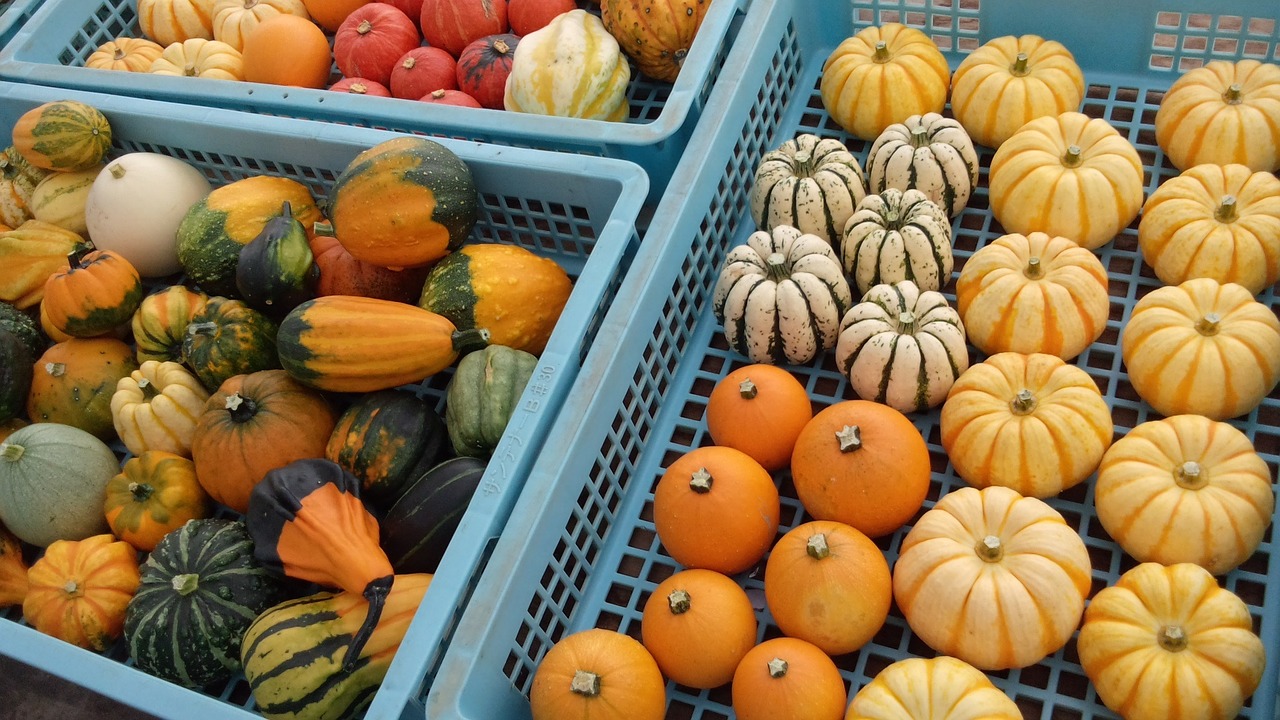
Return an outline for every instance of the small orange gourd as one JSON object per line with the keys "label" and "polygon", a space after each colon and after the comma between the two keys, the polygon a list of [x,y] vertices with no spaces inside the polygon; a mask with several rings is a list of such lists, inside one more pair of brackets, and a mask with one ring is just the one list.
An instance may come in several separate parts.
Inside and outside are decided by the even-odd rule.
{"label": "small orange gourd", "polygon": [[197,480],[192,460],[169,452],[149,450],[125,462],[120,473],[107,482],[104,508],[106,520],[116,536],[139,550],[150,552],[165,534],[180,527],[190,519],[209,517],[212,509],[210,499]]}
{"label": "small orange gourd", "polygon": [[0,524],[0,608],[16,605],[21,605],[28,591],[28,567],[23,557],[21,544],[17,538]]}
{"label": "small orange gourd", "polygon": [[732,680],[735,670],[745,654],[756,644],[757,622],[752,604],[745,591],[737,582],[725,575],[711,570],[687,569],[676,573],[658,585],[645,603],[641,624],[642,642],[653,656],[665,676],[682,685],[705,689],[718,687]]}
{"label": "small orange gourd", "polygon": [[543,658],[535,672],[530,691],[530,700],[533,720],[563,720],[567,718],[589,718],[593,720],[664,720],[666,707],[665,682],[656,662],[644,645],[628,635],[612,630],[594,628],[566,636],[554,645]]}
{"label": "small orange gourd", "polygon": [[74,337],[94,337],[110,331],[129,322],[142,301],[143,291],[140,275],[130,262],[114,251],[94,250],[90,245],[81,245],[68,256],[69,267],[64,271],[56,272],[47,278],[41,309],[54,329]]}
{"label": "small orange gourd", "polygon": [[833,660],[818,647],[804,640],[782,636],[767,640],[755,646],[743,657],[735,671],[732,683],[732,704],[737,720],[780,720],[784,718],[803,718],[807,720],[841,720],[844,716],[847,694],[843,679]]}
{"label": "small orange gourd", "polygon": [[47,547],[43,556],[33,564],[28,574],[30,587],[23,604],[23,618],[39,631],[80,647],[101,651],[122,634],[126,607],[139,586],[140,576],[136,552],[133,547],[109,534],[99,534],[78,541],[58,540]]}
{"label": "small orange gourd", "polygon": [[750,456],[771,472],[785,468],[790,461],[796,438],[813,413],[806,389],[795,376],[785,369],[770,364],[751,364],[732,371],[716,384],[707,400],[706,421],[713,443],[738,449]]}
{"label": "small orange gourd", "polygon": [[27,401],[27,416],[31,421],[61,423],[82,429],[108,442],[116,436],[111,409],[111,402],[119,381],[139,368],[132,347],[113,337],[93,338],[71,338],[51,345],[36,362]]}

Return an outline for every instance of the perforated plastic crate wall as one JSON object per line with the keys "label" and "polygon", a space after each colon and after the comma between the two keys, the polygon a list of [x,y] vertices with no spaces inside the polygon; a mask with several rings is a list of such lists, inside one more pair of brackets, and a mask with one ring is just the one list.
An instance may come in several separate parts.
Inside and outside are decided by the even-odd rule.
{"label": "perforated plastic crate wall", "polygon": [[466,108],[247,82],[210,81],[83,68],[85,60],[100,44],[121,35],[141,37],[136,18],[136,0],[59,0],[33,4],[34,14],[0,54],[0,78],[10,80],[316,120],[625,159],[643,166],[652,181],[651,200],[655,203],[682,154],[711,87],[717,79],[747,0],[714,0],[675,83],[657,82],[634,73],[628,91],[632,117],[623,123],[551,117],[484,109]]}
{"label": "perforated plastic crate wall", "polygon": [[[853,2],[853,26],[847,1],[782,0],[753,3],[725,70],[724,81],[713,93],[690,146],[706,150],[702,157],[685,157],[657,211],[647,239],[556,424],[442,664],[427,703],[427,718],[527,718],[527,694],[537,664],[556,640],[571,632],[601,625],[638,636],[643,605],[657,584],[679,568],[658,543],[652,520],[653,489],[668,463],[694,447],[710,444],[704,417],[708,394],[718,380],[747,360],[729,349],[708,300],[725,254],[754,230],[747,208],[753,173],[763,153],[801,131],[841,138],[865,164],[868,145],[842,132],[825,113],[817,89],[822,63],[839,42],[864,25],[900,19],[923,28],[946,50],[953,67],[966,52],[999,35],[1033,33],[1060,40],[1076,52],[1089,86],[1081,110],[1106,120],[1135,145],[1144,163],[1146,193],[1177,172],[1154,144],[1153,117],[1163,92],[1180,72],[1214,57],[1280,60],[1280,4],[1265,2],[1204,3],[1144,1],[1031,3],[991,0]],[[1137,251],[1135,223],[1097,253],[1110,273],[1111,315],[1102,337],[1073,362],[1093,376],[1112,410],[1118,436],[1155,415],[1129,385],[1118,347],[1120,332],[1138,298],[1160,285]],[[1026,669],[990,673],[994,682],[1016,700],[1028,719],[1112,718],[1080,668],[1074,642]],[[1275,520],[1255,555],[1222,580],[1247,603],[1269,653],[1268,668],[1242,717],[1269,720],[1276,708],[1277,661],[1280,657],[1280,557]],[[1091,479],[1050,502],[1080,532],[1092,559],[1094,593],[1134,565],[1095,520]],[[872,643],[836,659],[852,693],[898,658],[933,655],[895,609]],[[980,187],[953,227],[957,273],[974,251],[1003,233],[988,212],[987,172],[992,152],[983,149]],[[1280,461],[1280,393],[1274,392],[1255,411],[1231,422],[1246,432],[1274,473]],[[704,692],[668,684],[668,717],[704,720],[732,717],[728,686]],[[855,396],[827,353],[809,366],[789,366],[819,407]],[[934,469],[926,510],[947,491],[965,486],[944,458],[935,411],[910,416],[929,444]],[[786,472],[776,474],[783,497],[782,533],[805,519]],[[761,578],[750,572],[737,577],[758,602],[761,639],[779,634],[763,604]],[[892,565],[909,526],[877,542]],[[1259,298],[1276,309],[1274,287]]]}
{"label": "perforated plastic crate wall", "polygon": [[23,24],[30,16],[38,6],[36,0],[0,0],[0,50],[4,47]]}
{"label": "perforated plastic crate wall", "polygon": [[[632,163],[610,159],[534,151],[469,142],[441,140],[470,166],[479,194],[479,221],[469,241],[517,244],[561,264],[574,280],[574,289],[544,352],[444,557],[368,715],[372,718],[422,717],[418,697],[429,667],[435,663],[518,494],[523,480],[595,336],[606,309],[639,242],[634,225],[648,185],[643,171]],[[102,109],[112,126],[115,152],[150,151],[176,156],[202,170],[216,186],[259,173],[288,177],[305,184],[321,200],[334,179],[357,153],[393,137],[394,133],[279,118],[254,118],[250,130],[242,113],[0,82],[0,127],[10,127],[23,112],[43,102],[70,97]],[[159,717],[251,717],[249,689],[242,677],[198,693],[153,677],[131,666],[123,641],[99,656],[41,634],[21,622],[21,608],[0,611],[0,652]],[[415,390],[441,410],[450,372],[426,380]]]}

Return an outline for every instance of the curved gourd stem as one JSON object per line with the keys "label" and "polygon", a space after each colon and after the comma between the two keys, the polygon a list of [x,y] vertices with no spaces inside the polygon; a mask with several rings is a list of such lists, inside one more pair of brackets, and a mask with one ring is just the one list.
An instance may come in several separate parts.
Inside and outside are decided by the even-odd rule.
{"label": "curved gourd stem", "polygon": [[1214,214],[1215,220],[1222,223],[1230,223],[1238,219],[1238,211],[1237,200],[1235,196],[1229,194],[1224,195]]}
{"label": "curved gourd stem", "polygon": [[1038,279],[1043,277],[1044,271],[1040,258],[1036,257],[1032,257],[1028,259],[1023,275],[1029,279]]}
{"label": "curved gourd stem", "polygon": [[806,552],[811,558],[822,560],[830,555],[830,549],[824,533],[818,533],[809,537],[806,543]]}
{"label": "curved gourd stem", "polygon": [[706,468],[700,468],[692,473],[689,485],[691,490],[697,494],[705,494],[711,491],[714,481],[713,477]]}
{"label": "curved gourd stem", "polygon": [[1014,62],[1010,69],[1011,74],[1017,77],[1024,77],[1029,73],[1028,60],[1028,55],[1024,52],[1020,52],[1016,54]]}
{"label": "curved gourd stem", "polygon": [[1221,315],[1214,313],[1208,313],[1195,322],[1195,329],[1201,334],[1205,336],[1212,336],[1217,334],[1220,328]]}
{"label": "curved gourd stem", "polygon": [[1075,145],[1069,145],[1062,159],[1062,164],[1068,168],[1075,168],[1081,165],[1082,161],[1082,151],[1080,147]]}
{"label": "curved gourd stem", "polygon": [[1189,641],[1184,630],[1181,626],[1173,625],[1167,625],[1161,627],[1157,634],[1157,641],[1161,648],[1170,652],[1179,652],[1187,648]]}
{"label": "curved gourd stem", "polygon": [[347,672],[354,670],[362,650],[376,628],[394,580],[393,574],[371,580],[363,591],[363,597],[370,603],[365,620],[355,634],[346,650],[343,663],[343,669]]}
{"label": "curved gourd stem", "polygon": [[688,592],[682,589],[678,589],[671,592],[667,598],[669,610],[672,614],[679,615],[689,611],[691,607],[691,597]]}
{"label": "curved gourd stem", "polygon": [[1003,545],[998,537],[994,535],[987,535],[975,545],[975,551],[980,558],[986,562],[992,563],[1000,561],[1003,557],[1004,551]]}
{"label": "curved gourd stem", "polygon": [[1199,489],[1205,486],[1208,482],[1207,475],[1203,472],[1203,468],[1199,463],[1192,461],[1187,461],[1175,469],[1173,474],[1176,484],[1183,488],[1193,490]]}
{"label": "curved gourd stem", "polygon": [[570,691],[575,694],[588,697],[595,697],[599,696],[601,689],[601,678],[599,674],[583,670],[576,670],[570,684]]}
{"label": "curved gourd stem", "polygon": [[138,380],[137,385],[138,389],[142,391],[144,398],[149,401],[157,397],[161,394],[152,382],[145,378]]}
{"label": "curved gourd stem", "polygon": [[888,62],[892,57],[887,48],[887,43],[884,41],[878,41],[874,47],[874,52],[872,58],[875,63],[880,64]]}
{"label": "curved gourd stem", "polygon": [[1038,403],[1033,393],[1028,389],[1024,388],[1018,392],[1010,402],[1010,408],[1012,413],[1019,416],[1030,414],[1036,407]]}

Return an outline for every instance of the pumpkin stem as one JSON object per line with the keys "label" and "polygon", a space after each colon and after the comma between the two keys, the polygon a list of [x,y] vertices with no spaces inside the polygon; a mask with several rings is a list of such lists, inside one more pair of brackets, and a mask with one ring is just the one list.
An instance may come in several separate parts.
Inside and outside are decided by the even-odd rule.
{"label": "pumpkin stem", "polygon": [[189,63],[184,66],[184,76],[191,77],[195,77],[199,74],[197,69],[193,63]]}
{"label": "pumpkin stem", "polygon": [[10,462],[15,462],[21,459],[25,452],[25,446],[5,442],[0,444],[0,459]]}
{"label": "pumpkin stem", "polygon": [[1211,336],[1216,335],[1219,330],[1219,324],[1221,320],[1221,316],[1216,313],[1208,313],[1195,322],[1195,329],[1204,336]]}
{"label": "pumpkin stem", "polygon": [[1242,102],[1243,96],[1241,84],[1236,83],[1232,83],[1222,95],[1224,102],[1230,105],[1237,105]]}
{"label": "pumpkin stem", "polygon": [[349,672],[354,670],[363,648],[376,628],[392,585],[394,580],[393,574],[371,580],[366,586],[363,592],[364,598],[370,603],[365,620],[353,637],[347,648],[344,659],[343,666],[344,671]]}
{"label": "pumpkin stem", "polygon": [[182,596],[186,596],[198,589],[200,577],[198,573],[185,573],[176,575],[172,578],[171,585],[175,592]]}
{"label": "pumpkin stem", "polygon": [[916,333],[916,317],[912,311],[908,310],[899,313],[898,318],[899,327],[898,329],[900,334],[909,335]]}
{"label": "pumpkin stem", "polygon": [[62,377],[66,372],[66,366],[64,363],[56,362],[47,362],[44,367],[45,372],[52,377]]}
{"label": "pumpkin stem", "polygon": [[504,40],[496,40],[493,45],[493,50],[500,55],[504,55],[510,52],[510,47]]}
{"label": "pumpkin stem", "polygon": [[411,56],[404,59],[402,66],[405,70],[409,70],[416,66],[416,57]]}
{"label": "pumpkin stem", "polygon": [[127,488],[135,501],[140,502],[144,502],[153,495],[154,489],[151,485],[146,483],[130,482]]}
{"label": "pumpkin stem", "polygon": [[73,598],[80,597],[83,593],[81,586],[75,579],[69,578],[64,584],[62,589],[66,595]]}
{"label": "pumpkin stem", "polygon": [[689,611],[691,607],[691,597],[687,591],[682,589],[676,589],[669,594],[667,599],[669,608],[672,614],[679,615]]}
{"label": "pumpkin stem", "polygon": [[1175,625],[1166,625],[1161,627],[1157,635],[1158,643],[1161,648],[1169,652],[1179,652],[1185,649],[1188,645],[1188,639],[1182,627]]}
{"label": "pumpkin stem", "polygon": [[1063,166],[1070,168],[1075,168],[1081,165],[1082,161],[1082,151],[1080,147],[1076,145],[1070,145],[1067,149],[1065,154],[1062,159]]}
{"label": "pumpkin stem", "polygon": [[457,354],[462,355],[485,348],[489,343],[490,333],[487,329],[477,328],[456,331],[451,335],[453,349]]}
{"label": "pumpkin stem", "polygon": [[785,280],[788,276],[786,257],[780,253],[772,253],[765,259],[767,274],[768,278],[776,283]]}
{"label": "pumpkin stem", "polygon": [[228,396],[224,404],[225,409],[229,412],[230,418],[233,422],[240,423],[246,422],[253,418],[257,412],[257,406],[255,401],[250,398],[244,397],[237,392]]}
{"label": "pumpkin stem", "polygon": [[795,162],[795,174],[801,178],[807,178],[812,175],[813,167],[812,162],[813,158],[810,152],[802,150],[797,152],[793,155]]}
{"label": "pumpkin stem", "polygon": [[840,451],[843,453],[853,452],[862,448],[862,442],[861,438],[860,427],[855,425],[851,426],[846,425],[841,430],[836,433]]}
{"label": "pumpkin stem", "polygon": [[824,559],[830,555],[830,549],[824,533],[818,533],[809,537],[806,543],[806,553],[811,557],[819,560]]}
{"label": "pumpkin stem", "polygon": [[781,678],[787,674],[789,667],[787,662],[781,658],[775,657],[768,662],[767,666],[770,677],[775,678]]}
{"label": "pumpkin stem", "polygon": [[1197,490],[1203,487],[1208,483],[1208,479],[1199,463],[1192,461],[1188,461],[1174,469],[1174,478],[1177,485],[1186,489],[1193,490]]}
{"label": "pumpkin stem", "polygon": [[911,129],[911,143],[914,148],[924,147],[930,145],[930,133],[929,128],[922,123]]}
{"label": "pumpkin stem", "polygon": [[363,19],[357,27],[357,33],[361,35],[365,35],[369,33],[373,28],[372,23],[367,19]]}
{"label": "pumpkin stem", "polygon": [[753,399],[758,396],[758,388],[749,378],[745,378],[739,385],[739,392],[741,397],[748,400]]}
{"label": "pumpkin stem", "polygon": [[576,670],[570,684],[570,691],[575,694],[590,697],[596,697],[600,694],[601,688],[601,678],[599,674],[583,670]]}
{"label": "pumpkin stem", "polygon": [[987,535],[975,545],[975,551],[982,560],[991,563],[997,562],[1002,559],[1004,551],[1001,541],[996,535]]}
{"label": "pumpkin stem", "polygon": [[331,222],[327,221],[318,221],[313,223],[312,233],[318,236],[329,237],[334,237],[335,235]]}
{"label": "pumpkin stem", "polygon": [[348,92],[352,94],[367,94],[367,86],[363,83],[356,82],[348,86]]}
{"label": "pumpkin stem", "polygon": [[1237,200],[1235,196],[1229,194],[1224,196],[1215,212],[1214,216],[1217,221],[1223,223],[1233,223],[1238,217],[1238,213]]}
{"label": "pumpkin stem", "polygon": [[152,382],[145,378],[138,380],[137,385],[138,389],[142,391],[145,399],[150,400],[160,395],[160,393]]}
{"label": "pumpkin stem", "polygon": [[119,62],[125,59],[128,56],[123,47],[117,46],[116,47],[113,54],[113,61]]}
{"label": "pumpkin stem", "polygon": [[1040,258],[1036,257],[1028,258],[1026,267],[1024,269],[1024,275],[1029,279],[1038,279],[1042,277],[1044,273]]}
{"label": "pumpkin stem", "polygon": [[187,336],[206,335],[216,335],[219,325],[215,322],[198,322],[188,324],[186,330]]}
{"label": "pumpkin stem", "polygon": [[1010,407],[1013,414],[1021,416],[1029,414],[1034,411],[1037,405],[1037,401],[1034,395],[1029,389],[1023,388],[1014,397],[1010,402]]}
{"label": "pumpkin stem", "polygon": [[94,251],[95,247],[90,243],[77,243],[72,250],[67,256],[71,271],[85,268],[86,266],[84,259],[87,255]]}
{"label": "pumpkin stem", "polygon": [[1015,57],[1015,61],[1009,71],[1016,77],[1025,77],[1028,73],[1028,55],[1024,52],[1018,52]]}
{"label": "pumpkin stem", "polygon": [[108,169],[112,177],[116,179],[120,179],[124,177],[127,172],[125,167],[119,163],[113,163]]}
{"label": "pumpkin stem", "polygon": [[705,494],[711,491],[714,480],[713,477],[706,468],[700,468],[692,473],[689,485],[691,489],[698,494]]}
{"label": "pumpkin stem", "polygon": [[887,48],[887,43],[884,41],[878,41],[874,47],[873,61],[878,64],[882,64],[888,62],[892,57]]}

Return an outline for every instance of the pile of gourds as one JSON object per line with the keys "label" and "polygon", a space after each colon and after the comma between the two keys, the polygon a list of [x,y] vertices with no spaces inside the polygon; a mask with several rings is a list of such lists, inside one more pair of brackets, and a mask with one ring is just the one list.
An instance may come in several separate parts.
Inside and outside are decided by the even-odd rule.
{"label": "pile of gourds", "polygon": [[[1224,421],[1251,413],[1280,382],[1280,320],[1256,297],[1280,277],[1280,65],[1217,61],[1185,74],[1165,93],[1155,118],[1156,141],[1180,172],[1143,200],[1143,164],[1135,147],[1106,121],[1077,112],[1086,87],[1080,69],[1062,44],[1033,35],[995,38],[967,56],[953,74],[938,47],[921,31],[893,23],[863,29],[834,50],[823,67],[819,89],[830,120],[869,146],[866,172],[840,139],[801,133],[761,157],[748,208],[757,230],[727,254],[711,299],[728,347],[748,360],[721,379],[707,398],[705,418],[712,442],[669,461],[653,495],[652,519],[661,547],[681,568],[653,590],[644,607],[638,639],[604,628],[571,634],[552,647],[539,666],[530,693],[534,717],[662,718],[665,680],[707,690],[730,683],[736,718],[939,718],[963,704],[965,717],[1021,718],[1018,706],[983,673],[1032,666],[1076,639],[1079,661],[1102,702],[1126,719],[1234,718],[1261,681],[1266,658],[1245,602],[1214,580],[1249,560],[1263,539],[1276,507],[1270,469],[1243,432]],[[1093,377],[1071,362],[1104,334],[1112,314],[1106,269],[1095,253],[1140,216],[1138,238],[1143,258],[1165,285],[1141,296],[1118,334],[1123,360],[1136,395],[1163,417],[1139,424],[1113,443],[1113,416]],[[935,658],[893,662],[850,699],[832,657],[858,650],[882,628],[893,602]],[[1091,556],[1079,531],[1046,501],[1096,475],[1093,499],[1100,526],[1137,564],[1110,587],[1093,590]],[[950,231],[981,177],[974,141],[995,150],[987,176],[990,211],[1005,233],[972,254],[954,278]],[[939,442],[964,486],[923,509],[934,467],[925,440],[907,415],[940,407]],[[823,363],[829,351],[855,397],[813,413],[806,389],[785,366]],[[783,636],[757,645],[758,618],[735,576],[762,565],[767,616]],[[787,469],[804,521],[779,537],[779,491],[772,474]],[[892,569],[874,541],[907,526]],[[956,308],[942,293],[954,287]]]}
{"label": "pile of gourds", "polygon": [[[155,153],[112,154],[112,125],[100,111],[77,100],[58,100],[31,109],[13,126],[13,144],[0,155],[4,221],[0,246],[0,607],[20,606],[22,617],[39,631],[92,650],[105,651],[122,638],[137,668],[193,689],[224,681],[243,668],[263,715],[346,718],[370,702],[510,420],[572,290],[572,280],[555,261],[514,245],[467,243],[478,217],[478,198],[467,164],[441,144],[416,136],[392,139],[356,155],[328,190],[324,213],[308,187],[287,177],[257,174],[214,188],[200,170],[180,159]],[[432,380],[446,397],[443,417],[422,390]]]}

